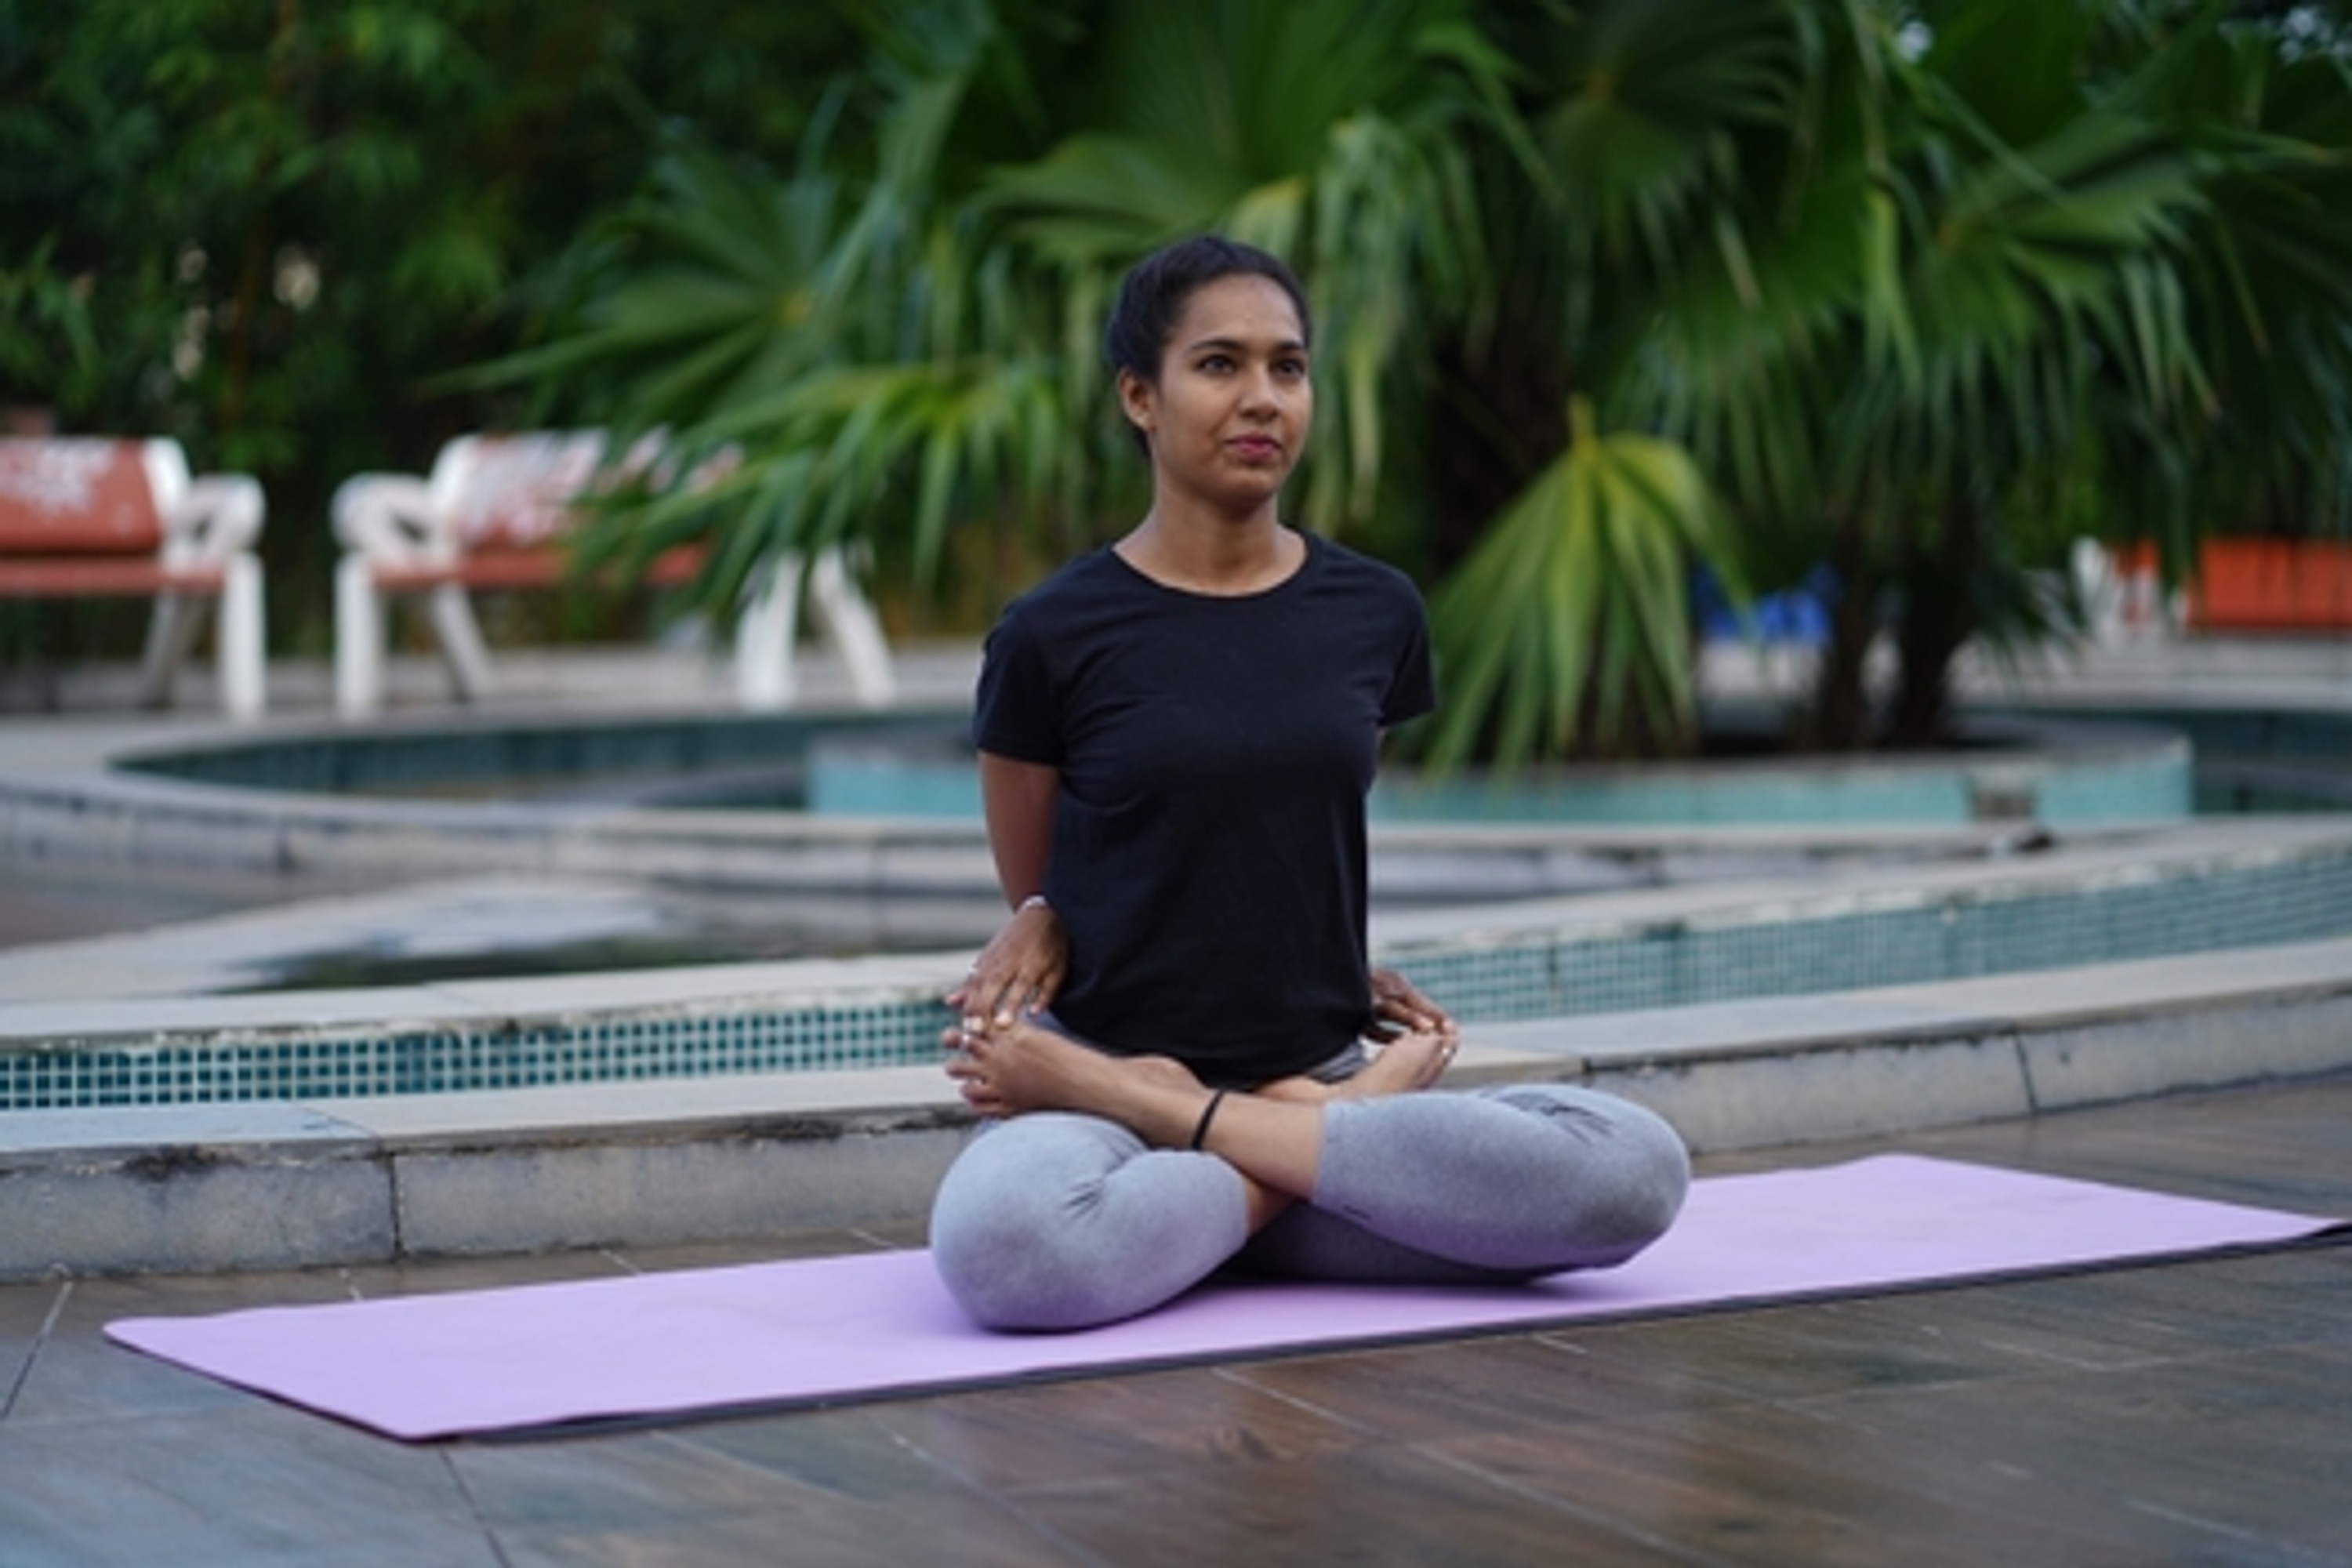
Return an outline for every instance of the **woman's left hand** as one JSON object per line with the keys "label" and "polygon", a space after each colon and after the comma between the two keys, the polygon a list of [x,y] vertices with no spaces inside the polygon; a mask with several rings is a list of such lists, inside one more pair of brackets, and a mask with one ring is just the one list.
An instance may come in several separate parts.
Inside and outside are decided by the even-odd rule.
{"label": "woman's left hand", "polygon": [[1444,1033],[1455,1028],[1452,1017],[1393,969],[1375,968],[1370,973],[1373,1023],[1367,1035],[1373,1040],[1385,1043],[1406,1032]]}

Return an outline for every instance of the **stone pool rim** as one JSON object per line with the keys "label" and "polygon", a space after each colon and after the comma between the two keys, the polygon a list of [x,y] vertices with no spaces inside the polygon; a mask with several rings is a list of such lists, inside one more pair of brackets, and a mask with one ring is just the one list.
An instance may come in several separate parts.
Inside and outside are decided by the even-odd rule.
{"label": "stone pool rim", "polygon": [[[2352,820],[2294,817],[2146,830],[2027,853],[1867,868],[1832,879],[1790,878],[1402,911],[1376,919],[1374,947],[1474,1026],[1916,984],[2319,940],[2352,931]],[[961,971],[958,952],[713,965],[568,976],[436,981],[396,987],[0,1004],[0,1105],[14,1110],[352,1097],[898,1066],[929,1060],[945,1017],[937,1002]]]}
{"label": "stone pool rim", "polygon": [[[1507,782],[1471,770],[1432,781],[1398,763],[1386,769],[1373,802],[1376,821],[1534,826],[1831,826],[1862,820],[1893,827],[2022,818],[2063,825],[2189,816],[2192,750],[2178,731],[2131,717],[2006,711],[1962,714],[1955,745],[1933,751],[1778,754],[1769,750],[1770,714],[1753,703],[1716,703],[1709,712],[1717,733],[1744,745],[1738,755],[1633,763],[1584,763],[1515,770]],[[236,730],[122,750],[108,760],[110,773],[304,799],[567,811],[601,807],[725,814],[726,764],[804,780],[812,754],[844,742],[961,750],[968,713],[957,706],[934,704],[880,712],[823,710],[752,714],[721,711],[404,716],[365,726],[300,724]],[[941,811],[896,812],[887,803],[870,809],[827,806],[823,820],[942,820]],[[463,786],[499,778],[530,782],[528,792],[446,798]],[[550,786],[562,779],[635,781],[567,795]],[[735,809],[752,815],[795,815],[764,804]],[[718,776],[697,801],[698,772]],[[946,820],[976,818],[976,801]]]}
{"label": "stone pool rim", "polygon": [[[0,1114],[0,1278],[333,1267],[428,1258],[723,1240],[814,1226],[896,1225],[918,1214],[972,1125],[937,1069],[905,1068],[368,1100]],[[2041,1115],[2172,1092],[2337,1073],[2352,1068],[2352,938],[2329,942],[1917,986],[1474,1030],[1463,1054],[1463,1081],[1573,1081],[1625,1095],[1665,1114],[1701,1154]]]}

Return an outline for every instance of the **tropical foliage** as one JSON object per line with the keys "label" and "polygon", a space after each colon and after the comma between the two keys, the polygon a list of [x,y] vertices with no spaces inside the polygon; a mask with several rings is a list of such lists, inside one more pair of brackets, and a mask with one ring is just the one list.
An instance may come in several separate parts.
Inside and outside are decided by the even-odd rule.
{"label": "tropical foliage", "polygon": [[[620,263],[584,289],[577,330],[509,374],[595,373],[611,418],[673,425],[746,455],[728,492],[625,511],[606,545],[648,551],[698,531],[726,536],[735,573],[761,550],[863,532],[921,574],[978,534],[1027,540],[1046,556],[1125,526],[1138,477],[1111,425],[1090,338],[1116,272],[1161,239],[1211,226],[1278,248],[1300,265],[1320,314],[1321,430],[1297,505],[1311,526],[1357,535],[1429,577],[1450,703],[1425,742],[1441,761],[1677,749],[1695,733],[1685,569],[1774,587],[1826,561],[1842,586],[1803,733],[1824,746],[1938,737],[1962,647],[2021,648],[2066,628],[2070,604],[2047,585],[2073,535],[2125,529],[2161,533],[2177,560],[2192,529],[2342,505],[2349,231],[2346,58],[2327,13],[2163,3],[1618,0],[1570,11],[1450,3],[1142,7],[934,0],[869,26],[871,64],[840,86],[843,122],[871,121],[870,159],[818,149],[782,178],[679,147],[664,187],[598,241]],[[1898,683],[1888,703],[1865,685],[1868,651],[1892,641]],[[706,586],[724,616],[740,583],[721,571]]]}
{"label": "tropical foliage", "polygon": [[[829,9],[742,3],[699,7],[711,31],[677,26],[672,10],[640,0],[385,0],[365,5],[214,0],[0,0],[0,404],[64,430],[177,436],[199,467],[256,472],[271,498],[264,541],[277,643],[323,651],[332,546],[324,521],[331,486],[355,470],[421,467],[449,435],[516,417],[517,401],[424,396],[427,378],[511,350],[591,214],[627,200],[644,183],[659,124],[691,124],[706,138],[755,149],[794,145],[858,36]],[[89,618],[47,605],[0,608],[46,620],[47,657],[138,641],[137,616]],[[761,62],[775,56],[806,61],[806,73],[780,86]]]}
{"label": "tropical foliage", "polygon": [[[2153,534],[2176,563],[2200,530],[2352,525],[2352,85],[2341,5],[2213,0],[1607,0],[1575,7],[1455,0],[1214,0],[1165,6],[1086,0],[839,0],[831,7],[719,6],[674,29],[636,0],[256,12],[207,0],[90,0],[74,21],[0,25],[0,66],[42,89],[0,116],[0,148],[79,159],[54,187],[16,172],[4,205],[42,247],[0,269],[0,375],[46,357],[67,416],[177,420],[211,457],[282,470],[421,462],[437,434],[499,417],[667,427],[689,455],[730,451],[726,480],[693,493],[622,492],[588,547],[625,562],[689,537],[715,543],[698,601],[724,620],[764,552],[856,537],[902,591],[974,620],[1050,561],[1130,522],[1144,479],[1116,420],[1093,342],[1117,274],[1178,233],[1215,227],[1282,251],[1306,277],[1318,316],[1318,431],[1293,500],[1298,520],[1396,559],[1428,583],[1449,704],[1421,741],[1440,761],[1671,751],[1693,743],[1696,711],[1685,572],[1771,590],[1829,563],[1839,589],[1801,732],[1821,746],[1936,738],[1962,647],[2022,648],[2066,629],[2071,607],[2049,574],[2078,533]],[[68,198],[78,180],[121,208],[101,223]],[[325,280],[306,306],[288,293],[289,258]],[[193,331],[204,351],[192,373],[158,371]],[[1891,697],[1865,679],[1880,647],[1895,652]],[[124,244],[142,205],[170,244]]]}
{"label": "tropical foliage", "polygon": [[[2081,6],[1986,0],[1916,6],[1840,38],[1820,57],[1825,113],[1796,120],[1763,167],[1803,174],[1755,186],[1780,213],[1747,212],[1716,276],[1696,271],[1634,380],[1665,427],[1688,438],[1750,527],[1835,568],[1843,585],[1810,725],[1823,743],[1853,744],[1872,732],[1864,656],[1891,630],[1901,677],[1887,728],[1899,742],[1934,739],[1945,721],[1952,659],[1970,639],[2009,648],[2051,632],[2064,613],[2027,573],[2057,558],[2067,535],[2124,526],[2162,532],[2179,559],[2189,531],[2248,517],[2249,480],[2199,461],[2223,438],[2305,510],[2342,492],[2343,448],[2308,426],[2339,421],[2319,405],[2264,432],[2246,423],[2287,375],[2296,391],[2347,390],[2343,294],[2322,298],[2352,259],[2345,126],[2305,111],[2291,129],[2268,104],[2281,77],[2343,110],[2346,80],[2341,53],[2289,58],[2277,31],[2233,24],[2222,6]],[[2294,271],[2305,277],[2250,289],[2248,268]],[[1796,163],[1801,137],[1817,174]]]}

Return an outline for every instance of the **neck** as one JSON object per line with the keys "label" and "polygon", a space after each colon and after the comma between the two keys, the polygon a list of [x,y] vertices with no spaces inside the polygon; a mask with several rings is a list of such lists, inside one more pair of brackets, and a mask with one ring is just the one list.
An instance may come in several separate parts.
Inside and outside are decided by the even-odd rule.
{"label": "neck", "polygon": [[1165,585],[1207,594],[1246,594],[1273,586],[1296,571],[1304,554],[1304,540],[1280,522],[1271,502],[1245,516],[1205,515],[1166,505],[1163,500],[1114,548],[1129,565]]}

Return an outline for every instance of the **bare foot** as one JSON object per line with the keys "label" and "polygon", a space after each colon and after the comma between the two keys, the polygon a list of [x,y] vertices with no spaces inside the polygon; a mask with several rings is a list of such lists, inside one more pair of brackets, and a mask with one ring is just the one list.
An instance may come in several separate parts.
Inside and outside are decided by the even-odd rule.
{"label": "bare foot", "polygon": [[1115,1058],[1031,1024],[1017,1021],[1009,1026],[950,1031],[945,1041],[961,1050],[946,1069],[959,1083],[967,1104],[979,1114],[1003,1118],[1046,1109],[1087,1112],[1121,1122],[1150,1142],[1165,1143],[1189,1127],[1203,1091],[1198,1079],[1181,1063],[1168,1057]]}
{"label": "bare foot", "polygon": [[1457,1031],[1451,1030],[1405,1033],[1381,1047],[1368,1066],[1349,1079],[1331,1087],[1331,1098],[1360,1099],[1419,1091],[1436,1082],[1452,1061],[1460,1043]]}

